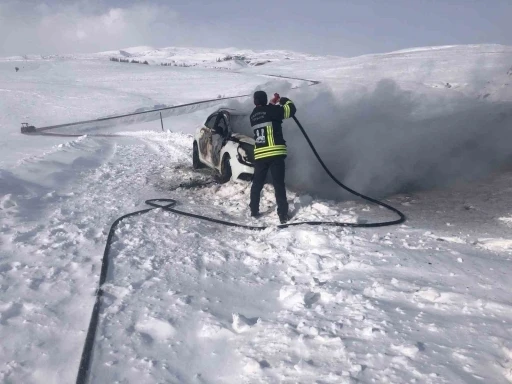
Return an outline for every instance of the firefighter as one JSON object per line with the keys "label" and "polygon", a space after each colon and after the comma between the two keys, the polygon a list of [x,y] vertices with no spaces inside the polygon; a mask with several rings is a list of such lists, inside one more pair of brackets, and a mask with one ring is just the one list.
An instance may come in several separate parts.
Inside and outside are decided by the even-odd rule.
{"label": "firefighter", "polygon": [[292,101],[287,98],[281,97],[276,93],[269,105],[267,95],[264,91],[258,91],[254,93],[254,101],[255,107],[250,117],[251,125],[254,132],[255,145],[254,152],[254,173],[250,198],[250,204],[251,216],[256,218],[260,215],[259,211],[260,197],[268,171],[270,170],[272,178],[277,206],[277,211],[281,225],[289,221],[288,206],[285,184],[285,159],[287,155],[287,149],[282,130],[282,120],[295,116],[296,108]]}

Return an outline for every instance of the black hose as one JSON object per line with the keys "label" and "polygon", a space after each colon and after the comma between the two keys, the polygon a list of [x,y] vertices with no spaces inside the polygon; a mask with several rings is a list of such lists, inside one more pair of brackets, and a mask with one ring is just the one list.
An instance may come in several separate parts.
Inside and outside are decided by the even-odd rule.
{"label": "black hose", "polygon": [[101,271],[100,272],[99,287],[95,295],[96,297],[83,349],[76,381],[77,384],[83,384],[87,383],[95,338],[97,327],[98,326],[101,301],[104,292],[102,287],[106,280],[109,263],[109,255],[115,230],[121,221],[127,218],[146,213],[154,209],[155,208],[149,208],[124,215],[115,220],[111,226],[109,231],[102,259]]}
{"label": "black hose", "polygon": [[[372,203],[383,207],[395,213],[400,217],[395,220],[372,223],[326,222],[328,221],[308,221],[288,223],[276,226],[281,229],[301,225],[320,225],[344,227],[363,228],[370,228],[397,225],[406,221],[406,217],[402,212],[388,204],[360,193],[350,188],[339,181],[332,173],[324,163],[303,127],[297,118],[293,116],[294,119],[309,145],[315,156],[325,171],[336,184],[350,193],[356,196]],[[171,199],[152,199],[145,202],[147,204],[155,208],[160,208],[173,213],[222,225],[252,230],[263,230],[269,228],[268,226],[255,226],[240,224],[178,210],[174,208],[178,201]],[[168,203],[164,205],[156,204],[159,201]]]}
{"label": "black hose", "polygon": [[[114,221],[110,228],[102,259],[99,283],[99,287],[96,292],[96,297],[81,357],[76,383],[81,384],[87,383],[89,376],[93,350],[101,306],[101,302],[104,292],[102,287],[106,280],[109,263],[109,255],[115,231],[122,220],[147,213],[155,209],[160,209],[180,215],[231,227],[253,230],[265,230],[268,226],[257,226],[245,225],[178,210],[174,208],[178,203],[175,199],[164,198],[160,199],[151,199],[144,202],[152,207],[123,215]],[[318,161],[329,176],[336,184],[350,193],[365,200],[383,207],[397,214],[399,218],[395,220],[373,223],[355,223],[316,221],[294,222],[276,226],[281,229],[301,225],[320,225],[344,227],[356,227],[363,228],[380,227],[400,224],[406,221],[405,215],[397,209],[383,202],[364,195],[344,185],[330,171],[321,158],[303,127],[296,117],[293,117]],[[163,111],[239,98],[253,96],[249,94],[247,95],[234,96],[189,103],[181,105],[96,119],[65,124],[36,128],[29,132],[22,130],[22,134],[44,136],[79,137],[84,134],[48,133],[47,131],[89,123],[108,121],[120,118],[129,117],[150,113]],[[309,82],[308,86],[319,85],[319,81],[288,77],[276,75],[265,75],[265,76],[298,80]],[[119,134],[91,134],[87,136],[104,137],[119,137],[125,135]],[[293,89],[301,87],[293,87]],[[190,188],[195,186],[188,186]]]}
{"label": "black hose", "polygon": [[[115,220],[110,229],[107,240],[103,256],[99,283],[99,287],[96,293],[96,298],[89,325],[79,367],[76,384],[85,384],[88,380],[96,332],[98,324],[103,291],[102,287],[106,280],[109,262],[109,255],[114,234],[119,223],[124,219],[146,213],[158,208],[170,212],[192,218],[206,221],[227,226],[251,230],[265,230],[268,226],[253,226],[240,224],[187,212],[178,210],[174,208],[178,202],[175,199],[164,198],[146,200],[145,203],[152,207],[127,214]],[[364,228],[388,226],[403,223],[406,219],[404,214],[397,209],[385,203],[362,194],[346,186],[335,177],[324,163],[304,129],[297,118],[293,117],[316,157],[325,171],[334,182],[347,191],[356,196],[390,210],[399,216],[397,220],[372,223],[356,223],[312,221],[288,223],[277,226],[277,228],[284,228],[301,225],[324,225],[344,227],[359,227]]]}
{"label": "black hose", "polygon": [[325,171],[334,182],[342,188],[354,195],[375,204],[383,207],[397,214],[399,218],[395,220],[376,223],[357,224],[353,223],[329,223],[329,225],[347,226],[354,227],[378,227],[396,225],[405,222],[406,218],[402,212],[388,204],[373,198],[364,195],[348,187],[342,183],[335,177],[324,163],[303,127],[297,118],[293,115],[293,119],[296,123],[304,136],[315,156]]}
{"label": "black hose", "polygon": [[[109,121],[123,118],[149,114],[152,113],[159,112],[161,117],[161,111],[167,111],[211,103],[215,103],[240,98],[252,97],[253,93],[241,95],[224,97],[199,101],[178,105],[153,109],[152,110],[129,113],[93,119],[43,127],[38,128],[32,127],[32,130],[28,131],[22,128],[20,133],[32,136],[69,137],[81,137],[85,135],[92,137],[98,137],[107,138],[128,136],[121,134],[97,134],[93,133],[89,134],[54,133],[47,131],[52,131],[56,129],[65,128],[81,125]],[[319,81],[276,75],[265,74],[262,76],[270,77],[303,81],[309,83],[307,86],[314,86],[322,83]],[[302,88],[301,86],[295,86],[290,89],[295,89]]]}

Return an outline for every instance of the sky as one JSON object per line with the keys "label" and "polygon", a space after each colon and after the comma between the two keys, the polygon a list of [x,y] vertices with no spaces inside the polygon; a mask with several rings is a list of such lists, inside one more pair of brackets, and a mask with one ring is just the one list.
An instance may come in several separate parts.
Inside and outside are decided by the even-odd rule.
{"label": "sky", "polygon": [[370,53],[377,53],[422,46],[491,43],[512,45],[512,0],[274,0],[186,0],[137,0],[80,0],[76,1],[52,0],[0,0],[0,56],[35,54],[88,53],[144,45],[157,47],[180,46],[191,46],[215,48],[237,47],[243,49],[284,49],[321,55],[354,56]]}

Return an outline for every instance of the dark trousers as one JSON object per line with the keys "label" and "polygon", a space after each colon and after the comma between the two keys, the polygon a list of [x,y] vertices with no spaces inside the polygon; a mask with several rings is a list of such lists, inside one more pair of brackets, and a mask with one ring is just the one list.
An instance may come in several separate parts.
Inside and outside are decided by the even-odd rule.
{"label": "dark trousers", "polygon": [[285,156],[278,156],[254,161],[254,173],[250,198],[250,208],[253,213],[259,212],[260,196],[269,170],[270,170],[272,178],[277,206],[277,211],[278,215],[283,215],[288,214],[288,204],[286,195],[285,180]]}

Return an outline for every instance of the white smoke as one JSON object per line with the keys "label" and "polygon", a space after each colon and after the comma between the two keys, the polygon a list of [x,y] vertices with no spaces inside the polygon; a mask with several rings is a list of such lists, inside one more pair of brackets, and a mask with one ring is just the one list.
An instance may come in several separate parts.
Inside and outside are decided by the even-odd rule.
{"label": "white smoke", "polygon": [[[512,160],[512,103],[486,101],[467,96],[446,96],[419,94],[403,90],[392,80],[381,80],[373,90],[337,94],[325,86],[295,90],[274,88],[283,96],[290,96],[298,108],[297,117],[304,127],[322,158],[333,173],[344,183],[360,192],[379,197],[399,192],[427,189],[443,186],[462,180],[471,180],[485,176]],[[290,119],[284,122],[283,127],[289,150],[287,162],[287,182],[290,187],[330,198],[344,197],[343,192],[327,176],[315,158],[294,121]],[[231,103],[232,107],[249,112],[252,108],[250,100],[242,103]],[[245,134],[252,134],[245,125]]]}

